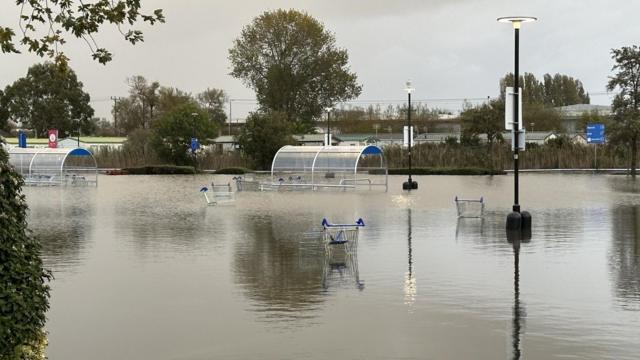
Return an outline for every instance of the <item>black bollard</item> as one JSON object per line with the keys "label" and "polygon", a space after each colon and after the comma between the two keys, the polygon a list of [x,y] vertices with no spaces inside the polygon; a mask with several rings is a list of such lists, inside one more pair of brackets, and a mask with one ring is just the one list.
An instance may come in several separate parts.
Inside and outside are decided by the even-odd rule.
{"label": "black bollard", "polygon": [[521,214],[521,228],[523,231],[526,230],[531,230],[532,220],[531,214],[527,211],[523,211],[519,214]]}
{"label": "black bollard", "polygon": [[520,231],[522,227],[522,217],[520,213],[514,211],[509,214],[507,218],[506,227],[507,230],[513,230]]}

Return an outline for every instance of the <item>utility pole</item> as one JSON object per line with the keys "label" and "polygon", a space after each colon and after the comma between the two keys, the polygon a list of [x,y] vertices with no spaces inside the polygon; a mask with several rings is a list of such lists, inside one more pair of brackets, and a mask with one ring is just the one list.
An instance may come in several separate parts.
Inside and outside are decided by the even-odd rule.
{"label": "utility pole", "polygon": [[114,128],[116,131],[117,134],[119,131],[117,120],[117,103],[119,99],[118,97],[112,96],[109,98],[114,101],[113,112]]}

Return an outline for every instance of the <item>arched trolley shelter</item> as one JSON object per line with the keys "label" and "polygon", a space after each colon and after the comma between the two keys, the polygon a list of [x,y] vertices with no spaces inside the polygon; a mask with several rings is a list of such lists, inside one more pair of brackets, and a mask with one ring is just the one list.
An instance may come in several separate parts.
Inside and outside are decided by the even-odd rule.
{"label": "arched trolley shelter", "polygon": [[78,186],[97,185],[97,164],[95,159],[92,154],[88,150],[81,148],[10,148],[8,151],[10,164],[23,176],[26,185],[43,186],[52,185],[63,185]]}
{"label": "arched trolley shelter", "polygon": [[388,188],[388,171],[382,151],[379,147],[371,145],[367,146],[289,146],[281,147],[274,157],[271,170],[273,186],[309,189],[316,190],[320,188],[363,188],[384,187],[385,192]]}

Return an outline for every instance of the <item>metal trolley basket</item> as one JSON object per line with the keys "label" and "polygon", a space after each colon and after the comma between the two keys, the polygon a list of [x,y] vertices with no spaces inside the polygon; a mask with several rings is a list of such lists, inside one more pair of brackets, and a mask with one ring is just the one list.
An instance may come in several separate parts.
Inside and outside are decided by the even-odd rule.
{"label": "metal trolley basket", "polygon": [[480,199],[461,199],[456,196],[455,200],[457,212],[459,218],[482,218],[484,215],[485,203],[483,197],[480,197]]}

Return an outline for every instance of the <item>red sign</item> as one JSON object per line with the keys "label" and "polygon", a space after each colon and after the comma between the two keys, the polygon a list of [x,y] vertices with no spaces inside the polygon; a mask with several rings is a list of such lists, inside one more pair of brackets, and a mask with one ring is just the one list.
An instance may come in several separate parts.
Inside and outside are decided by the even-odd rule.
{"label": "red sign", "polygon": [[58,130],[49,130],[48,133],[49,148],[57,148],[58,134]]}

